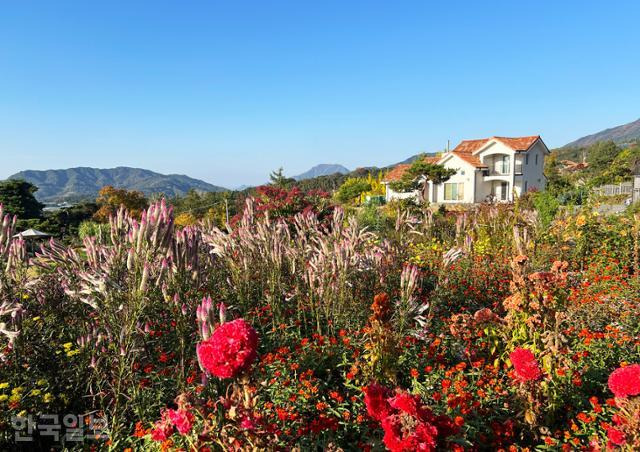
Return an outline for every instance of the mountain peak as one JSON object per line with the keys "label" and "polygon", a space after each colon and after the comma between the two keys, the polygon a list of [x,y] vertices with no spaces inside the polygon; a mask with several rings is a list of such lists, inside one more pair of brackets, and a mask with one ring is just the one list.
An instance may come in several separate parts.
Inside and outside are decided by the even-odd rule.
{"label": "mountain peak", "polygon": [[350,172],[347,168],[339,164],[318,164],[307,171],[292,178],[296,180],[301,180],[308,179],[316,177],[329,175],[337,173],[346,174]]}

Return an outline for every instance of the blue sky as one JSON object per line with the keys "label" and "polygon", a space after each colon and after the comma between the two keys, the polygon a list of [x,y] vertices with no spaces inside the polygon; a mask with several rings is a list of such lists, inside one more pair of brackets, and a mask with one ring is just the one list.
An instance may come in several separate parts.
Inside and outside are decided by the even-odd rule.
{"label": "blue sky", "polygon": [[640,118],[639,2],[540,1],[530,2],[290,1],[177,2],[113,1],[103,2],[3,2],[0,14],[0,179],[23,169],[132,166],[168,173],[182,173],[227,187],[264,182],[270,170],[281,166],[292,176],[318,163],[340,163],[348,167],[390,164],[422,151],[437,151],[464,138],[541,134],[551,148],[590,133]]}

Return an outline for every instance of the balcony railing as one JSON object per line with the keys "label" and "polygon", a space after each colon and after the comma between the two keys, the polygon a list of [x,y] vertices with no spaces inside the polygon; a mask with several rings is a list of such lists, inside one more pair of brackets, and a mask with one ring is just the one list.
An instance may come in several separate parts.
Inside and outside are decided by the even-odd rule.
{"label": "balcony railing", "polygon": [[[508,176],[512,174],[509,167],[505,169],[503,168],[492,168],[483,170],[483,176]],[[515,164],[515,175],[522,175],[522,164]]]}

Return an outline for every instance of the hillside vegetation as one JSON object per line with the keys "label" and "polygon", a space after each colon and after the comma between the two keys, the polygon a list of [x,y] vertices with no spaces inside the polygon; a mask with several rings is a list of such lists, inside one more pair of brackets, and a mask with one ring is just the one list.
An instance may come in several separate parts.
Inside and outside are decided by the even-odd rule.
{"label": "hillside vegetation", "polygon": [[57,203],[67,201],[92,200],[96,198],[100,189],[105,186],[112,186],[129,190],[137,190],[148,196],[154,194],[163,194],[167,196],[183,195],[192,189],[200,191],[222,191],[224,188],[182,175],[165,175],[143,169],[124,167],[119,167],[111,169],[103,169],[81,167],[68,169],[35,171],[36,170],[23,171],[9,177],[12,179],[22,179],[38,187],[36,195],[40,202]]}

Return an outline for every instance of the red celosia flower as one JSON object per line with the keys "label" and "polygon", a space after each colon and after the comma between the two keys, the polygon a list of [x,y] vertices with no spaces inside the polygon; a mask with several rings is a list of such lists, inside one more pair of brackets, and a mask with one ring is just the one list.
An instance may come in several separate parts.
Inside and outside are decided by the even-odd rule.
{"label": "red celosia flower", "polygon": [[607,436],[610,443],[614,445],[621,446],[625,444],[626,443],[625,434],[616,428],[610,427],[607,431]]}
{"label": "red celosia flower", "polygon": [[514,367],[516,375],[520,381],[526,382],[527,381],[533,381],[539,379],[542,375],[537,361],[534,355],[530,350],[518,347],[510,355],[510,359]]}
{"label": "red celosia flower", "polygon": [[248,367],[256,359],[258,339],[257,334],[253,328],[241,318],[222,324],[214,332],[209,339],[197,345],[197,355],[201,366],[211,374],[220,378],[233,378]]}
{"label": "red celosia flower", "polygon": [[609,389],[613,392],[616,397],[621,398],[625,398],[629,396],[634,396],[640,394],[640,365],[635,364],[628,366],[619,368],[612,372],[608,380]]}
{"label": "red celosia flower", "polygon": [[192,427],[193,414],[186,410],[181,409],[177,410],[169,409],[168,412],[168,416],[172,423],[181,434],[188,434]]}
{"label": "red celosia flower", "polygon": [[382,420],[382,427],[384,431],[383,441],[386,447],[392,452],[434,451],[436,447],[436,440],[438,433],[437,428],[429,423],[416,421],[413,417],[405,413],[402,413],[389,416]]}
{"label": "red celosia flower", "polygon": [[164,441],[168,439],[173,433],[173,426],[170,421],[168,417],[168,413],[165,409],[162,413],[162,418],[154,424],[154,426],[151,432],[151,436],[152,440],[157,441]]}
{"label": "red celosia flower", "polygon": [[376,383],[372,383],[363,389],[365,394],[364,399],[368,414],[374,419],[380,421],[386,417],[391,413],[391,407],[387,401],[388,389]]}

